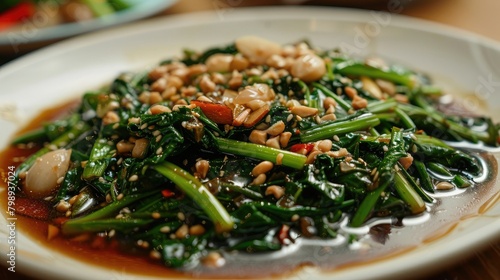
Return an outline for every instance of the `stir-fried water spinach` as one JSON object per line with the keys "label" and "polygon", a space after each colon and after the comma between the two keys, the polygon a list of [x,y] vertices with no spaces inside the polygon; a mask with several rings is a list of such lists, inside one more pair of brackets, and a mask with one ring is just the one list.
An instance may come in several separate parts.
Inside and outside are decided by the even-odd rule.
{"label": "stir-fried water spinach", "polygon": [[[304,43],[282,46],[260,38],[250,36],[237,39],[234,44],[200,53],[187,49],[183,58],[167,60],[145,73],[123,73],[107,87],[84,94],[79,106],[67,119],[52,122],[15,140],[15,144],[34,142],[45,143],[43,148],[26,160],[17,170],[25,195],[48,199],[55,205],[50,221],[67,237],[88,233],[102,234],[134,244],[169,267],[183,267],[197,262],[212,252],[236,250],[248,252],[273,251],[289,245],[297,238],[335,238],[339,233],[340,223],[347,221],[348,227],[359,227],[378,217],[392,217],[394,221],[424,212],[434,201],[432,192],[475,186],[474,178],[484,171],[476,158],[450,146],[449,142],[466,140],[491,146],[498,146],[498,126],[486,117],[448,116],[435,109],[442,94],[423,74],[372,59],[364,61],[344,56],[336,51],[316,51]],[[33,180],[54,161],[59,172],[53,180]]]}

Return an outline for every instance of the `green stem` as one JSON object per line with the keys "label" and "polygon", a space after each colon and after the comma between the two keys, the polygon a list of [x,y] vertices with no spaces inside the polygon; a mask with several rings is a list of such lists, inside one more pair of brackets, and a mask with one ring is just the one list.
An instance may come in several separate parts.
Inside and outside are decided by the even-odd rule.
{"label": "green stem", "polygon": [[113,230],[124,232],[132,231],[135,228],[144,226],[154,221],[154,219],[137,219],[121,218],[123,219],[109,218],[111,219],[94,220],[74,223],[69,226],[65,224],[63,226],[63,233],[66,235],[75,235],[84,232],[101,232]]}
{"label": "green stem", "polygon": [[361,203],[358,209],[355,213],[350,223],[350,226],[357,227],[361,226],[370,215],[381,195],[385,190],[389,183],[386,183],[372,191],[367,194]]}
{"label": "green stem", "polygon": [[174,164],[169,162],[163,162],[154,166],[154,169],[172,181],[198,205],[199,205],[212,221],[214,224],[217,232],[223,232],[232,231],[234,224],[234,222],[229,214],[216,197],[197,179],[192,175]]}
{"label": "green stem", "polygon": [[37,128],[39,129],[32,130],[25,133],[15,138],[15,139],[10,143],[14,145],[32,142],[39,142],[45,139],[46,139],[46,134],[44,128]]}
{"label": "green stem", "polygon": [[378,113],[390,112],[394,110],[398,104],[396,100],[392,99],[388,99],[386,100],[374,101],[369,103],[367,107],[368,111],[375,114]]}
{"label": "green stem", "polygon": [[91,152],[90,157],[84,169],[83,173],[82,178],[89,179],[99,177],[104,173],[109,163],[109,160],[113,155],[116,152],[114,144],[109,143],[108,139],[101,138],[96,140],[94,144]]}
{"label": "green stem", "polygon": [[313,100],[308,85],[304,82],[300,80],[297,83],[300,85],[301,89],[304,93],[304,98],[306,101],[307,102],[306,105],[310,107],[317,108],[317,100]]}
{"label": "green stem", "polygon": [[442,176],[452,177],[453,175],[445,166],[439,163],[433,162],[428,162],[427,165],[429,169],[430,170]]}
{"label": "green stem", "polygon": [[432,182],[428,172],[424,163],[420,161],[414,160],[413,165],[414,165],[416,170],[419,175],[419,181],[422,188],[429,192],[434,193],[434,190]]}
{"label": "green stem", "polygon": [[370,215],[381,195],[385,190],[394,180],[394,167],[402,156],[406,156],[406,152],[404,149],[404,143],[402,131],[394,127],[391,133],[391,140],[389,146],[389,150],[385,153],[384,157],[377,167],[377,171],[379,172],[379,184],[376,189],[369,191],[359,206],[359,207],[353,216],[350,225],[353,227],[358,227],[362,225]]}
{"label": "green stem", "polygon": [[223,138],[215,138],[217,142],[220,151],[226,153],[249,157],[257,159],[271,161],[271,162],[296,169],[302,169],[306,163],[307,158],[303,155],[284,150],[269,147],[262,145],[234,140]]}
{"label": "green stem", "polygon": [[409,207],[412,214],[417,214],[422,213],[425,209],[425,204],[421,197],[417,193],[406,179],[400,168],[396,172],[394,178],[394,185],[397,192],[403,201],[408,204]]}
{"label": "green stem", "polygon": [[369,129],[378,125],[381,121],[374,115],[369,114],[365,114],[356,118],[348,120],[343,120],[331,122],[319,125],[303,131],[301,133],[300,138],[303,143],[311,142],[320,140],[324,139],[328,139],[336,135],[342,134]]}
{"label": "green stem", "polygon": [[263,199],[263,197],[260,193],[249,189],[244,187],[239,186],[234,184],[226,183],[221,183],[221,187],[224,188],[226,188],[232,191],[243,194],[244,195],[249,198],[257,200],[262,199]]}
{"label": "green stem", "polygon": [[422,134],[413,134],[417,139],[416,143],[423,145],[425,144],[435,146],[441,147],[447,149],[451,150],[454,149],[439,139],[437,138]]}
{"label": "green stem", "polygon": [[453,177],[452,181],[455,186],[459,188],[466,188],[471,186],[472,185],[470,181],[462,175],[458,174]]}
{"label": "green stem", "polygon": [[318,89],[322,91],[325,95],[332,98],[336,101],[338,105],[346,111],[349,111],[351,107],[351,104],[350,104],[341,97],[331,91],[326,87],[319,83],[313,83],[313,86]]}
{"label": "green stem", "polygon": [[434,201],[432,197],[429,196],[423,189],[408,172],[399,162],[398,164],[400,171],[398,172],[401,172],[410,185],[422,199],[426,202],[431,203]]}
{"label": "green stem", "polygon": [[159,194],[159,191],[150,192],[139,194],[125,195],[121,200],[117,200],[98,210],[87,215],[77,218],[69,220],[62,225],[62,230],[63,234],[74,234],[83,232],[88,231],[95,231],[93,230],[89,230],[85,224],[96,220],[100,220],[108,218],[115,215],[118,211],[127,206],[139,200],[144,199],[154,194]]}
{"label": "green stem", "polygon": [[408,129],[415,129],[417,128],[415,124],[411,118],[402,110],[399,108],[395,108],[395,112],[404,126]]}
{"label": "green stem", "polygon": [[338,63],[335,68],[336,71],[344,75],[359,76],[364,76],[376,79],[382,79],[404,85],[412,89],[415,85],[415,80],[413,75],[409,74],[405,74],[397,73],[393,71],[389,70],[384,70],[367,65],[364,63],[353,61],[343,61],[345,62]]}
{"label": "green stem", "polygon": [[472,130],[457,123],[447,119],[435,110],[435,108],[428,103],[423,97],[418,95],[413,95],[413,101],[424,110],[431,119],[440,124],[459,135],[461,137],[475,143],[479,140],[484,142],[490,145],[496,145],[496,138],[493,143],[489,133],[481,132],[477,132]]}

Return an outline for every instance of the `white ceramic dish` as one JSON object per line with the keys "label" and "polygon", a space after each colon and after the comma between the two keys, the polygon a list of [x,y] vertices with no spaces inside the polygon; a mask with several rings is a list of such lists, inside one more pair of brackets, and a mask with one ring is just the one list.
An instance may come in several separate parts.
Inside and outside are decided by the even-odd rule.
{"label": "white ceramic dish", "polygon": [[69,23],[46,27],[40,27],[47,23],[51,19],[47,18],[52,16],[52,12],[48,10],[41,10],[36,13],[32,19],[28,20],[26,26],[20,29],[12,30],[6,30],[0,33],[0,46],[13,46],[12,51],[15,51],[18,45],[26,45],[39,43],[68,37],[128,22],[132,21],[153,15],[161,11],[174,4],[176,0],[150,0],[146,1],[134,0],[126,0],[131,6],[130,8],[105,17],[93,19],[88,21],[77,23]]}
{"label": "white ceramic dish", "polygon": [[[181,54],[182,47],[201,48],[228,43],[240,36],[251,33],[285,43],[307,38],[315,45],[324,48],[339,46],[355,55],[378,55],[410,67],[423,70],[435,77],[437,82],[461,95],[474,110],[479,108],[499,121],[500,111],[500,67],[493,62],[500,61],[500,44],[460,31],[421,21],[389,14],[344,9],[288,7],[282,8],[220,10],[212,13],[191,14],[157,19],[83,36],[40,50],[0,68],[0,127],[3,132],[0,136],[0,147],[6,146],[12,134],[42,109],[75,97],[87,90],[95,88],[109,81],[120,72],[152,66],[162,59]],[[436,240],[424,244],[420,241],[431,238],[411,236],[408,243],[416,244],[413,249],[396,256],[336,271],[324,272],[308,268],[287,276],[296,279],[387,279],[391,277],[415,276],[434,271],[467,255],[471,249],[482,247],[500,236],[500,203],[494,203],[486,212],[461,221],[451,232]],[[127,268],[108,269],[84,263],[47,249],[40,241],[32,240],[21,231],[16,236],[18,269],[26,274],[54,279],[72,278],[93,279],[150,279],[146,276],[127,274]],[[0,246],[2,260],[6,258],[8,229],[3,226],[0,230]],[[460,213],[455,213],[456,209],[439,209],[448,213],[451,218],[449,225],[436,234],[443,233],[460,220]],[[499,196],[497,188],[487,192],[488,197]],[[324,257],[320,251],[313,251],[319,254],[313,257]],[[478,103],[481,98],[488,99],[488,102]],[[2,223],[6,223],[6,217],[0,216]],[[80,275],[74,275],[78,271],[86,271]],[[493,185],[498,186],[496,179]]]}

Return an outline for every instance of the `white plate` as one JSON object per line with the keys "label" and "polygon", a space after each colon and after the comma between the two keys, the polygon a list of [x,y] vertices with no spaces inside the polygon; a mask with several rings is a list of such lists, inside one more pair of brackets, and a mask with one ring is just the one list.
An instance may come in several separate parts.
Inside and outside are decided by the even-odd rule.
{"label": "white plate", "polygon": [[23,28],[12,30],[6,30],[0,33],[0,46],[12,46],[11,51],[16,51],[22,45],[29,45],[63,38],[76,35],[95,30],[132,21],[156,14],[177,2],[176,0],[150,0],[146,1],[136,0],[124,0],[132,6],[125,10],[103,17],[98,18],[83,22],[61,24],[48,27],[42,27],[50,20],[49,17],[52,16],[52,12],[44,9],[37,11],[33,18],[29,19]]}
{"label": "white plate", "polygon": [[[288,7],[280,8],[220,10],[210,13],[193,14],[157,19],[83,36],[49,47],[26,56],[0,68],[0,147],[7,146],[10,135],[42,109],[60,102],[71,99],[88,89],[96,88],[109,81],[120,72],[151,66],[163,59],[180,54],[183,46],[201,50],[206,47],[226,44],[238,37],[250,33],[268,38],[281,43],[285,43],[307,38],[316,46],[327,48],[338,46],[356,55],[378,55],[410,67],[423,70],[435,77],[437,82],[463,96],[473,108],[500,119],[500,69],[497,63],[500,59],[500,48],[499,44],[471,34],[422,21],[381,13],[345,9]],[[487,212],[459,222],[455,228],[442,238],[423,244],[422,241],[431,237],[415,236],[405,237],[414,249],[390,258],[329,272],[322,272],[312,269],[304,269],[288,277],[299,279],[347,279],[400,277],[431,272],[464,256],[472,249],[482,247],[500,236],[500,203],[495,203]],[[18,267],[23,273],[55,278],[80,277],[88,279],[147,279],[147,277],[124,273],[124,267],[111,270],[81,262],[49,250],[40,241],[32,240],[21,232],[17,232]],[[440,209],[445,212],[444,217],[458,222],[462,213],[456,213],[455,207]],[[2,258],[6,258],[6,248],[7,228],[1,227],[0,232]],[[495,180],[496,190],[485,191],[489,197],[498,192],[498,185]],[[477,213],[477,209],[465,209],[463,213]],[[480,106],[477,97],[489,100]],[[315,258],[326,258],[318,250]],[[450,221],[449,225],[441,230],[447,230],[454,221]],[[79,271],[85,271],[84,275],[75,275]],[[7,221],[1,216],[2,224]]]}

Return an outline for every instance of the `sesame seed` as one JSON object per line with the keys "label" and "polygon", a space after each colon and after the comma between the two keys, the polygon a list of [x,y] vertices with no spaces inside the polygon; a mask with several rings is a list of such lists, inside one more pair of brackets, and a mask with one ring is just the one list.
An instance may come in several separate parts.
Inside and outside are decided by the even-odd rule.
{"label": "sesame seed", "polygon": [[181,212],[178,212],[177,216],[179,220],[184,221],[185,219],[185,214]]}
{"label": "sesame seed", "polygon": [[412,151],[413,153],[417,153],[418,151],[418,147],[416,145],[412,145]]}
{"label": "sesame seed", "polygon": [[161,214],[157,212],[153,212],[152,214],[152,218],[154,219],[158,219],[161,218]]}
{"label": "sesame seed", "polygon": [[121,193],[117,196],[117,200],[119,200],[123,199],[124,195],[125,194]]}
{"label": "sesame seed", "polygon": [[160,232],[165,233],[169,233],[171,230],[172,229],[168,226],[164,226],[160,228]]}
{"label": "sesame seed", "polygon": [[116,233],[117,232],[113,229],[109,231],[108,236],[108,237],[112,237],[115,236]]}
{"label": "sesame seed", "polygon": [[150,258],[153,259],[157,260],[161,259],[161,253],[155,250],[152,250],[150,253]]}
{"label": "sesame seed", "polygon": [[130,176],[128,181],[133,182],[137,181],[139,177],[138,176],[138,175],[133,174],[135,175]]}
{"label": "sesame seed", "polygon": [[380,174],[380,172],[376,171],[373,177],[373,182],[374,182],[378,181]]}

